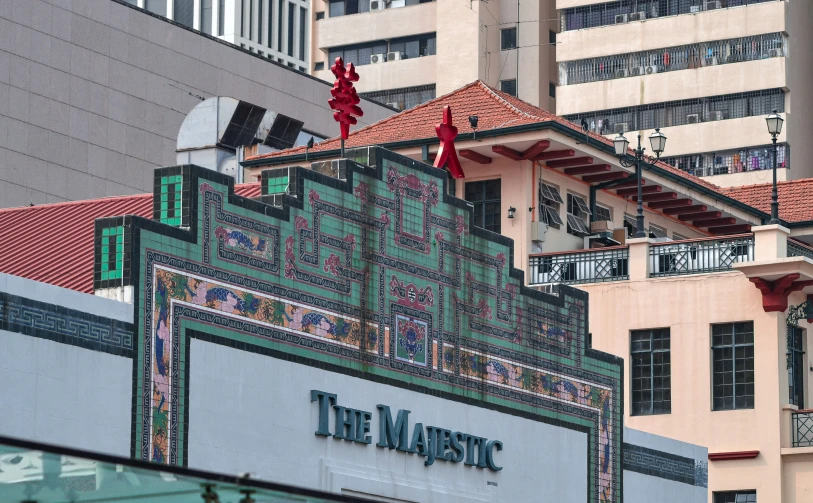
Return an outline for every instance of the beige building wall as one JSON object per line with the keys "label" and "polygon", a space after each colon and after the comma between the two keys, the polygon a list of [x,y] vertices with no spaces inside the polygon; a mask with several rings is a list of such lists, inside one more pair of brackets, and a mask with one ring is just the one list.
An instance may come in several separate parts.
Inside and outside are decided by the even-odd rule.
{"label": "beige building wall", "polygon": [[[779,179],[795,179],[813,176],[813,168],[806,161],[813,148],[805,137],[813,126],[813,105],[810,94],[813,83],[813,29],[810,22],[813,18],[813,2],[806,0],[781,0],[752,5],[655,18],[621,24],[566,31],[559,34],[556,56],[559,63],[599,57],[774,33],[782,33],[788,37],[788,50],[785,57],[735,63],[573,85],[563,85],[558,89],[557,114],[565,115],[745,92],[782,88],[785,92],[786,123],[783,136],[791,148],[790,169],[779,174]],[[762,115],[710,123],[662,128],[669,139],[667,156],[710,153],[769,144],[770,140]],[[766,172],[754,171],[715,176],[711,182],[723,186],[763,183]],[[593,0],[557,0],[557,9],[606,3]]]}

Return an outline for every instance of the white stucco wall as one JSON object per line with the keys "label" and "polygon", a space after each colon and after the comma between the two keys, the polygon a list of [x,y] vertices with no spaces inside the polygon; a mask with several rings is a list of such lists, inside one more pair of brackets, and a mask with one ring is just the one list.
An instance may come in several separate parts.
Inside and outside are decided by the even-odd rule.
{"label": "white stucco wall", "polygon": [[[250,473],[259,478],[333,492],[372,495],[412,502],[440,502],[449,503],[482,501],[541,502],[579,502],[587,500],[587,439],[584,433],[320,369],[193,339],[191,344],[189,412],[189,467],[228,473]],[[376,447],[379,433],[377,404],[389,405],[395,415],[398,409],[410,409],[410,429],[419,422],[503,441],[504,449],[495,456],[503,471],[497,472],[441,461],[425,468],[423,457]],[[312,388],[338,395],[338,404],[373,412],[371,430],[373,444],[365,445],[317,436],[318,406],[309,400]]]}

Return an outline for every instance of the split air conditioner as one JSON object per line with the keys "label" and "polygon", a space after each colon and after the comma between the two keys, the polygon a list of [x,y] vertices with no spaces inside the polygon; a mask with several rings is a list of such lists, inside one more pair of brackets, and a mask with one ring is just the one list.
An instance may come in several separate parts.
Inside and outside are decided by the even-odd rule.
{"label": "split air conditioner", "polygon": [[649,65],[651,66],[647,66],[645,72],[647,75],[654,74],[658,73],[658,67],[655,65]]}
{"label": "split air conditioner", "polygon": [[722,8],[720,0],[706,0],[704,4],[704,10],[713,10]]}
{"label": "split air conditioner", "polygon": [[700,119],[699,114],[688,114],[686,117],[687,124],[695,124],[700,122]]}
{"label": "split air conditioner", "polygon": [[615,72],[615,78],[624,78],[629,76],[629,72],[628,69],[624,68],[625,69],[617,69]]}
{"label": "split air conditioner", "polygon": [[768,57],[782,57],[783,53],[782,49],[770,49],[768,52]]}
{"label": "split air conditioner", "polygon": [[398,51],[392,51],[394,52],[389,52],[387,55],[387,61],[399,61],[397,60],[405,59],[402,52]]}
{"label": "split air conditioner", "polygon": [[722,111],[712,111],[709,116],[711,121],[715,121],[724,120],[724,112]]}
{"label": "split air conditioner", "polygon": [[372,54],[370,57],[370,63],[373,64],[378,64],[383,63],[387,61],[387,58],[385,54]]}
{"label": "split air conditioner", "polygon": [[646,13],[643,11],[639,11],[641,12],[630,13],[628,17],[629,21],[642,21],[646,19]]}
{"label": "split air conditioner", "polygon": [[639,76],[644,75],[646,71],[646,67],[634,67],[632,70],[632,75],[635,76]]}
{"label": "split air conditioner", "polygon": [[382,0],[371,0],[370,5],[370,9],[371,11],[384,10],[385,8],[385,2]]}
{"label": "split air conditioner", "polygon": [[626,14],[618,14],[620,15],[615,15],[615,24],[627,23],[628,21],[628,15]]}

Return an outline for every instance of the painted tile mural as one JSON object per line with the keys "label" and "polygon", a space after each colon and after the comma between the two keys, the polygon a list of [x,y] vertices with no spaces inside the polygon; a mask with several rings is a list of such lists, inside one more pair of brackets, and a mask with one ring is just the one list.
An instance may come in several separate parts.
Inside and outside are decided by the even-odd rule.
{"label": "painted tile mural", "polygon": [[125,226],[126,258],[138,264],[136,275],[123,281],[136,287],[136,313],[140,313],[135,454],[159,463],[184,464],[187,456],[186,370],[189,334],[207,334],[247,350],[259,349],[364,378],[438,394],[454,400],[478,395],[488,407],[587,432],[589,449],[588,482],[590,501],[619,502],[622,398],[620,360],[585,347],[587,297],[583,292],[563,286],[556,297],[523,287],[522,273],[512,268],[511,240],[471,226],[468,205],[445,194],[445,173],[381,149],[370,149],[370,167],[346,161],[347,180],[332,179],[304,168],[289,169],[283,208],[235,197],[227,177],[191,166],[157,169],[156,177],[181,176],[184,187],[182,213],[190,216],[188,230],[133,217]]}

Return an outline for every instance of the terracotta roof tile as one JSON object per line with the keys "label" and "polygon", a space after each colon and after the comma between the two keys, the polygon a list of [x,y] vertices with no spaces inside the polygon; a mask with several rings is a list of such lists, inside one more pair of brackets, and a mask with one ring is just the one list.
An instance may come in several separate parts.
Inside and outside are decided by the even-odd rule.
{"label": "terracotta roof tile", "polygon": [[[787,222],[813,221],[813,178],[802,179],[784,182],[778,182],[777,186],[779,206],[779,218]],[[772,183],[760,184],[719,189],[721,193],[767,213],[770,213]]]}
{"label": "terracotta roof tile", "polygon": [[[345,143],[346,148],[369,146],[405,141],[436,138],[435,125],[441,121],[443,107],[449,105],[452,111],[459,134],[472,133],[467,117],[471,115],[478,115],[478,132],[544,122],[557,122],[579,133],[584,134],[580,126],[570,121],[489,86],[478,80],[449,93],[360,129],[351,133]],[[717,186],[662,162],[659,167],[713,190],[718,190]],[[247,160],[253,160],[305,153],[305,146],[258,155]],[[340,149],[340,138],[335,137],[314,145],[310,152]],[[612,145],[612,140],[591,132],[590,137],[607,145]]]}
{"label": "terracotta roof tile", "polygon": [[[94,221],[99,218],[130,215],[152,218],[153,204],[152,194],[137,195],[5,209],[0,210],[0,272],[6,273],[86,293],[93,293],[94,242]],[[236,185],[235,192],[245,197],[256,197],[260,195],[260,183]]]}

